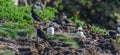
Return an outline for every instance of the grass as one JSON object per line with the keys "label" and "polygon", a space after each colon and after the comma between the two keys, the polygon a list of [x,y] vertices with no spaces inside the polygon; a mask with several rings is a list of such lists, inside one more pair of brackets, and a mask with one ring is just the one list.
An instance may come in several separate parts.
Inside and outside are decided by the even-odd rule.
{"label": "grass", "polygon": [[[0,6],[1,4],[0,9],[0,19],[3,19],[4,18],[10,21],[11,22],[8,22],[2,23],[2,27],[3,26],[1,30],[0,28],[0,35],[12,38],[17,38],[15,36],[19,35],[17,34],[19,33],[28,34],[32,36],[33,36],[34,32],[34,30],[33,26],[29,25],[30,24],[32,23],[32,20],[30,16],[30,7],[32,6],[23,6],[19,7],[15,5],[14,4],[12,1],[13,0],[0,0]],[[36,12],[39,16],[41,20],[48,21],[49,18],[55,18],[55,14],[54,13],[58,11],[54,8],[48,7],[44,9],[43,12],[40,13]]]}
{"label": "grass", "polygon": [[[17,22],[26,23],[32,23],[32,21],[30,15],[30,10],[31,6],[23,6],[19,7],[15,5],[14,4],[12,1],[13,0],[1,0],[0,3],[1,3],[0,6],[1,4],[0,9],[0,18],[5,18],[13,22]],[[57,12],[57,9],[49,7],[46,8],[42,11],[44,12],[36,12],[39,16],[41,20],[48,21],[49,18],[55,18],[56,17],[54,13]],[[6,3],[6,1],[7,1],[7,2]],[[35,9],[35,11],[36,11],[36,10]]]}
{"label": "grass", "polygon": [[26,23],[21,23],[11,22],[7,22],[2,24],[2,28],[0,30],[0,35],[4,36],[7,35],[5,36],[13,39],[17,38],[17,37],[19,34],[20,33],[27,35],[27,34],[32,35],[33,35],[34,31],[34,27],[33,27],[30,25]]}
{"label": "grass", "polygon": [[93,31],[97,32],[101,32],[103,34],[107,34],[108,30],[100,28],[99,26],[93,25],[91,26],[93,27],[91,27]]}
{"label": "grass", "polygon": [[81,19],[74,16],[70,18],[70,21],[74,22],[81,25],[82,27],[85,23],[85,22],[81,20]]}
{"label": "grass", "polygon": [[76,41],[73,40],[68,34],[64,33],[62,35],[63,39],[65,39],[67,43],[68,41],[73,47],[78,48],[79,48],[79,46]]}
{"label": "grass", "polygon": [[9,50],[0,50],[0,55],[2,54],[3,55],[15,55]]}
{"label": "grass", "polygon": [[7,28],[1,28],[0,31],[0,35],[8,37],[13,39],[17,38],[17,34],[13,29]]}
{"label": "grass", "polygon": [[116,39],[117,43],[119,43],[120,45],[120,38],[118,38]]}
{"label": "grass", "polygon": [[64,33],[58,36],[54,35],[55,36],[49,36],[48,39],[51,40],[57,40],[61,41],[65,43],[68,43],[69,41],[69,44],[76,48],[79,48],[79,46],[76,41],[75,41],[71,38],[70,38],[68,34]]}
{"label": "grass", "polygon": [[49,36],[48,39],[51,40],[58,40],[58,36],[54,36],[56,35],[52,36]]}

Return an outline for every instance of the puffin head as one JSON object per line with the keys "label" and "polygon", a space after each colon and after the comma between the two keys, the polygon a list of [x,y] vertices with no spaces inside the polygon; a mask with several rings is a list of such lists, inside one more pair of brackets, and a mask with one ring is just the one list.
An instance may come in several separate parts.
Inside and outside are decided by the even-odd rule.
{"label": "puffin head", "polygon": [[42,30],[43,27],[40,25],[34,25],[35,29],[38,30]]}
{"label": "puffin head", "polygon": [[49,27],[53,27],[54,25],[55,24],[50,24]]}

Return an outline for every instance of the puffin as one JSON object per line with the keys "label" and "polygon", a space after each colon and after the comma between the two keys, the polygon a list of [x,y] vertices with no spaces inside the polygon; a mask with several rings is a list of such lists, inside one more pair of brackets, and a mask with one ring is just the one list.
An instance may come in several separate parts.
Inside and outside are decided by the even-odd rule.
{"label": "puffin", "polygon": [[79,30],[83,30],[83,29],[77,22],[76,29]]}
{"label": "puffin", "polygon": [[55,25],[53,26],[57,28],[61,26],[58,24],[58,20],[52,19],[50,24]]}
{"label": "puffin", "polygon": [[53,26],[55,25],[52,24],[51,23],[47,29],[47,34],[50,35],[54,35],[55,33],[54,27]]}
{"label": "puffin", "polygon": [[[50,46],[49,41],[46,37],[45,33],[42,31],[42,26],[36,26],[38,25],[34,26],[36,30],[37,40],[39,44],[39,42],[40,40],[43,44],[44,43],[48,46]],[[42,40],[43,41],[41,41],[41,40]]]}
{"label": "puffin", "polygon": [[85,37],[82,27],[78,27],[77,32],[76,33],[78,37],[79,35],[80,39],[82,38],[84,41],[86,39],[86,35]]}
{"label": "puffin", "polygon": [[40,21],[42,20],[40,20],[38,15],[34,12],[34,7],[32,6],[30,11],[30,15],[33,21],[41,22]]}
{"label": "puffin", "polygon": [[80,37],[84,38],[85,40],[86,37],[83,32],[82,30],[78,30],[76,34]]}
{"label": "puffin", "polygon": [[108,36],[110,36],[110,38],[116,39],[117,37],[117,32],[115,30],[111,30],[108,32]]}
{"label": "puffin", "polygon": [[71,22],[67,19],[67,15],[64,13],[63,12],[61,16],[60,14],[61,22],[62,25],[66,25]]}
{"label": "puffin", "polygon": [[40,39],[48,41],[47,40],[45,33],[42,31],[42,26],[35,26],[36,30],[36,32],[38,40]]}

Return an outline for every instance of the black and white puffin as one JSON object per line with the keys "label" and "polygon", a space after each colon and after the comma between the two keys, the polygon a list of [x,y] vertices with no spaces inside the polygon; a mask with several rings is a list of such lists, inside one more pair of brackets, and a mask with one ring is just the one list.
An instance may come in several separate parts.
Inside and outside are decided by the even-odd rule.
{"label": "black and white puffin", "polygon": [[62,26],[63,25],[66,25],[71,22],[67,19],[67,15],[64,13],[63,12],[60,16]]}
{"label": "black and white puffin", "polygon": [[47,41],[47,39],[45,34],[42,30],[42,26],[35,26],[36,30],[36,32],[38,40],[41,39]]}
{"label": "black and white puffin", "polygon": [[33,8],[34,4],[31,8],[30,13],[31,18],[36,21],[40,22],[39,16],[34,12],[34,6]]}
{"label": "black and white puffin", "polygon": [[76,31],[77,36],[81,37],[79,38],[85,40],[86,39],[86,35],[85,37],[82,27],[79,26],[77,29],[77,33]]}
{"label": "black and white puffin", "polygon": [[40,40],[41,41],[42,39],[42,43],[45,43],[47,47],[48,46],[52,46],[49,44],[49,41],[46,36],[44,32],[42,30],[42,26],[34,26],[36,29],[37,38],[38,44]]}
{"label": "black and white puffin", "polygon": [[110,30],[108,34],[109,37],[110,35],[110,38],[116,39],[117,37],[117,32],[114,30]]}

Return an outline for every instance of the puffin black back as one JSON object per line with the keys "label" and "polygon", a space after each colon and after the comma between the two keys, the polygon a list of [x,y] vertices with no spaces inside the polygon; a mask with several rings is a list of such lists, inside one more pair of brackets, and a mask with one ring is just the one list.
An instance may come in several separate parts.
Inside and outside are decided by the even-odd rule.
{"label": "puffin black back", "polygon": [[44,33],[41,29],[37,29],[37,36],[42,39],[44,40],[48,40],[47,39]]}

